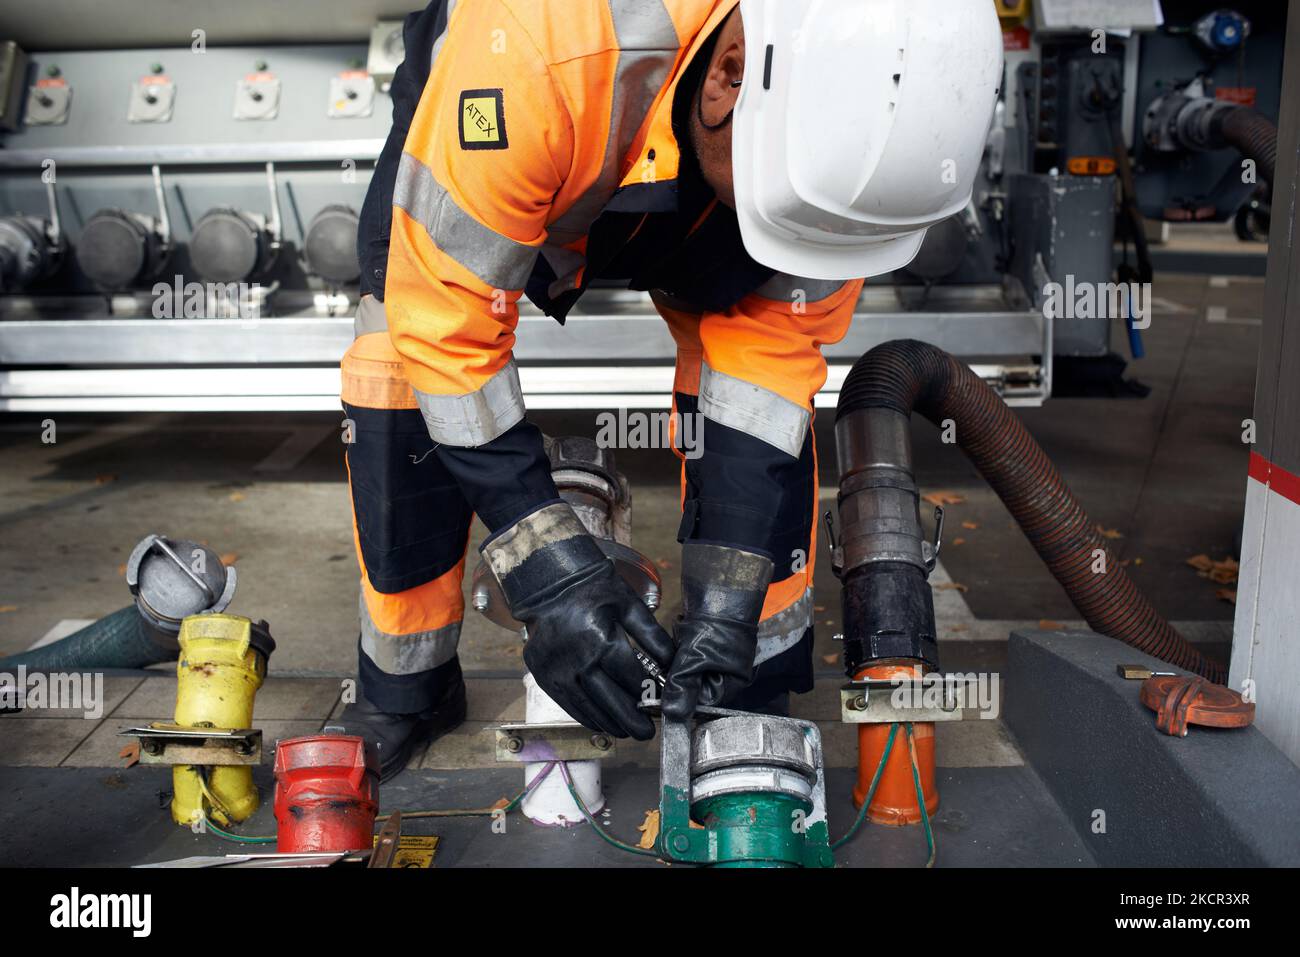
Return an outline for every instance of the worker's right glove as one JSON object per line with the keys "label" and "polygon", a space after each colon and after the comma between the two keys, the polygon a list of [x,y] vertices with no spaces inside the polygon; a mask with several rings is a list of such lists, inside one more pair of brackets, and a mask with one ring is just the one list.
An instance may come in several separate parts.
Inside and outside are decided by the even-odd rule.
{"label": "worker's right glove", "polygon": [[643,696],[647,672],[637,660],[628,635],[663,668],[673,657],[673,642],[590,536],[567,502],[555,502],[537,509],[485,542],[481,550],[501,585],[513,616],[527,626],[524,661],[537,682],[571,717],[590,729],[646,741],[654,735],[653,721],[636,707]]}
{"label": "worker's right glove", "polygon": [[673,629],[677,647],[667,680],[662,707],[664,715],[682,721],[691,717],[697,706],[723,706],[751,683],[756,653],[758,625],[774,563],[765,555],[731,547],[689,540],[682,548],[682,579],[683,613]]}

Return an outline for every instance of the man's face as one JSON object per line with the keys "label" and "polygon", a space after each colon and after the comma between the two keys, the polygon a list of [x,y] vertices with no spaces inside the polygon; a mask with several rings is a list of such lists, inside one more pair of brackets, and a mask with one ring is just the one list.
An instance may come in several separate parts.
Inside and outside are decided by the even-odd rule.
{"label": "man's face", "polygon": [[743,75],[745,51],[742,20],[738,8],[724,21],[702,80],[695,107],[691,112],[690,128],[691,138],[705,181],[710,185],[721,202],[734,209],[734,185],[732,159],[732,131],[731,114],[739,94],[739,84]]}

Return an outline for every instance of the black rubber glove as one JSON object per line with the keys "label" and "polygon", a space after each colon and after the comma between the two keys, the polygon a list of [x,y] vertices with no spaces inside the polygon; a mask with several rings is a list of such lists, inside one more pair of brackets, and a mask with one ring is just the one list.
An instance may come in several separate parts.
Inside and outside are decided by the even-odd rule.
{"label": "black rubber glove", "polygon": [[612,735],[647,740],[654,735],[654,723],[638,707],[648,675],[636,658],[628,635],[663,668],[672,659],[673,643],[649,610],[618,573],[566,502],[557,502],[534,511],[486,542],[481,549],[501,585],[513,615],[528,627],[523,659],[540,687],[570,715],[586,727]]}
{"label": "black rubber glove", "polygon": [[698,706],[722,706],[752,681],[757,643],[757,628],[774,563],[764,555],[729,547],[700,542],[684,543],[682,565],[683,613],[673,628],[677,648],[668,676],[662,708],[665,715],[680,721],[690,718]]}

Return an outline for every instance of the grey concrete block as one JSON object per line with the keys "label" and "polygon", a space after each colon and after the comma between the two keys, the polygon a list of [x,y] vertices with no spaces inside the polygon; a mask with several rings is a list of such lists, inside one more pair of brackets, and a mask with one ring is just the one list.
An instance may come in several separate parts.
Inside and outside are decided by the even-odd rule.
{"label": "grey concrete block", "polygon": [[[1176,670],[1113,639],[1088,632],[1015,632],[1010,637],[1006,720],[1024,754],[1051,791],[1099,864],[1106,866],[1300,866],[1300,770],[1254,727],[1234,730],[1192,727],[1184,739],[1156,731],[1154,714],[1139,702],[1140,682],[1119,678],[1115,667],[1121,663]],[[1105,833],[1093,833],[1095,814],[1104,811]]]}

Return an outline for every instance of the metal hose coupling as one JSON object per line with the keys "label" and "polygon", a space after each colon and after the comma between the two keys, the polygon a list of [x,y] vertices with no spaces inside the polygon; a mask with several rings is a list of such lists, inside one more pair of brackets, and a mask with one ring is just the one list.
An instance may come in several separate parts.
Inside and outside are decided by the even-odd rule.
{"label": "metal hose coupling", "polygon": [[920,516],[920,494],[913,472],[908,416],[888,408],[872,406],[841,416],[836,423],[836,442],[841,475],[839,496],[840,540],[832,543],[832,567],[842,582],[845,670],[855,675],[864,663],[886,659],[914,659],[936,669],[939,663],[934,610],[928,579],[938,557],[943,515],[941,507],[935,510],[936,533],[933,541],[926,539]]}
{"label": "metal hose coupling", "polygon": [[1182,88],[1157,97],[1148,108],[1143,120],[1143,135],[1149,147],[1160,152],[1200,152],[1234,148],[1259,165],[1259,179],[1272,186],[1274,182],[1278,132],[1273,121],[1250,107],[1206,96],[1203,83],[1198,79]]}

